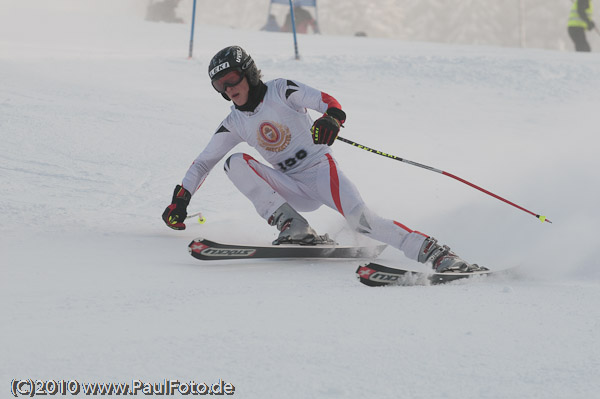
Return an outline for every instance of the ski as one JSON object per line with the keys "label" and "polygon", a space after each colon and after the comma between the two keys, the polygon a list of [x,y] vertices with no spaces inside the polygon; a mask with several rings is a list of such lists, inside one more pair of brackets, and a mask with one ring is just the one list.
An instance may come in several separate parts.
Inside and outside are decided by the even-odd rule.
{"label": "ski", "polygon": [[190,254],[195,258],[202,260],[219,260],[275,258],[375,258],[385,249],[386,245],[368,246],[345,246],[326,244],[328,245],[286,245],[270,246],[236,245],[219,243],[202,238],[197,238],[190,243],[188,247]]}
{"label": "ski", "polygon": [[494,272],[487,270],[465,273],[454,272],[442,273],[430,273],[394,268],[371,262],[367,264],[359,266],[356,272],[360,282],[368,286],[405,285],[422,285],[428,282],[432,285],[442,284],[457,280],[493,274]]}

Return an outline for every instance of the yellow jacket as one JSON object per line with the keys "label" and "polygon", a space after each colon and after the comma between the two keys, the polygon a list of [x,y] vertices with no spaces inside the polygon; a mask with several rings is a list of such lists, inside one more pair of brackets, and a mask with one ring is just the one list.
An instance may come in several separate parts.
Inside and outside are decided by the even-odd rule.
{"label": "yellow jacket", "polygon": [[[568,22],[568,27],[580,27],[588,30],[588,22],[592,20],[593,8],[591,0],[575,0],[571,9]],[[585,7],[586,1],[588,6],[585,10],[585,18],[582,17],[579,12],[580,4]]]}

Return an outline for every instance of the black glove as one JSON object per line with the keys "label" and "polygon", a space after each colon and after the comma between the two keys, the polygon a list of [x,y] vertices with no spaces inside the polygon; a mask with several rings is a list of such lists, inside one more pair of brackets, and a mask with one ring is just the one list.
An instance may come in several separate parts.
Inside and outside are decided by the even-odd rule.
{"label": "black glove", "polygon": [[590,20],[587,24],[588,26],[588,30],[590,30],[590,31],[594,29],[595,28],[595,24],[594,22]]}
{"label": "black glove", "polygon": [[184,230],[186,226],[184,222],[187,216],[187,207],[191,199],[191,193],[180,185],[177,185],[173,193],[172,204],[168,206],[162,214],[162,218],[167,225],[169,227],[175,230]]}
{"label": "black glove", "polygon": [[332,107],[328,109],[325,115],[315,121],[311,129],[314,144],[326,144],[330,146],[333,144],[338,135],[340,129],[345,121],[346,117],[345,112],[340,109]]}

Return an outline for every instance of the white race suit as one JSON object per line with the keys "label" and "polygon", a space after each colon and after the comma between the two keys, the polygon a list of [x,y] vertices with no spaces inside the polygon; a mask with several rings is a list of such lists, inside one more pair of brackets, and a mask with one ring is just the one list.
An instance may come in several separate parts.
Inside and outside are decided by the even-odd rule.
{"label": "white race suit", "polygon": [[225,171],[233,183],[254,205],[260,216],[267,220],[285,201],[298,211],[314,211],[323,204],[341,213],[354,229],[374,239],[388,244],[404,252],[408,258],[416,260],[420,249],[427,236],[393,220],[382,218],[367,208],[356,187],[339,168],[329,146],[314,144],[310,130],[313,122],[306,109],[325,113],[329,107],[341,108],[337,100],[327,94],[296,81],[280,79],[265,82],[267,89],[263,101],[251,112],[240,111],[232,105],[231,112],[221,124],[206,147],[197,157],[185,175],[182,184],[189,192],[195,193],[211,170],[228,152],[241,142],[246,142],[252,147],[268,162],[269,166],[244,153],[235,153],[228,158],[225,164]]}

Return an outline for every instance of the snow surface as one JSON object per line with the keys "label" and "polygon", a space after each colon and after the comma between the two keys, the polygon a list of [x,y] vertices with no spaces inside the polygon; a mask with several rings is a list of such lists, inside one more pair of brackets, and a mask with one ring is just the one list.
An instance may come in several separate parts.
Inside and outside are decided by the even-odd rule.
{"label": "snow surface", "polygon": [[[301,36],[299,43],[302,61],[294,61],[291,36],[197,25],[194,59],[187,60],[189,26],[147,23],[135,15],[62,9],[43,2],[3,0],[0,15],[0,218],[0,318],[0,391],[7,395],[12,378],[124,382],[172,379],[214,382],[220,378],[234,385],[239,398],[593,398],[600,388],[600,266],[598,258],[599,146],[600,55],[551,51],[418,43],[384,39],[334,36]],[[546,223],[447,177],[371,154],[339,142],[334,147],[335,155],[373,210],[438,238],[467,259],[497,269],[519,266],[519,277],[487,279],[440,286],[368,288],[355,280],[356,261],[239,261],[202,263],[187,254],[187,244],[198,236],[227,241],[269,243],[276,235],[217,166],[190,204],[190,211],[202,211],[208,220],[179,233],[166,228],[159,217],[189,165],[228,112],[228,105],[211,87],[206,75],[209,58],[218,50],[236,42],[251,52],[267,79],[282,77],[297,79],[332,94],[342,103],[349,117],[342,135],[374,148],[451,172],[553,220]],[[325,208],[306,215],[317,230],[330,233],[343,244],[369,241],[348,231],[341,216]],[[425,270],[390,248],[381,257],[390,264]],[[255,153],[245,145],[234,150]]]}

